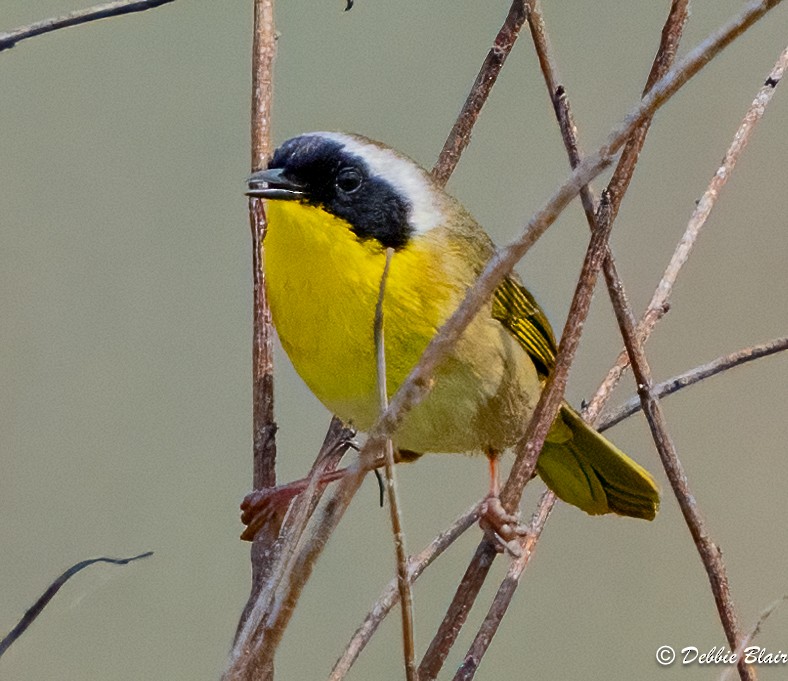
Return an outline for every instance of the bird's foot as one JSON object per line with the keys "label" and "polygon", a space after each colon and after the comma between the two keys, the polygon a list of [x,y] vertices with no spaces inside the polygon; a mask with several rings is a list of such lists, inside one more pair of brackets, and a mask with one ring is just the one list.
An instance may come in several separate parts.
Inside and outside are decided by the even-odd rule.
{"label": "bird's foot", "polygon": [[262,527],[270,526],[273,532],[278,533],[285,515],[293,499],[306,488],[306,479],[286,484],[252,491],[243,500],[241,504],[241,521],[246,526],[240,539],[251,542]]}
{"label": "bird's foot", "polygon": [[[241,540],[252,541],[262,526],[271,525],[272,531],[278,534],[283,520],[293,500],[308,487],[310,482],[310,478],[303,478],[292,482],[276,486],[253,491],[245,497],[241,504],[241,520],[246,526],[241,535]],[[323,488],[330,483],[340,479],[346,474],[347,469],[339,469],[323,473],[317,482],[318,487]]]}
{"label": "bird's foot", "polygon": [[527,534],[527,530],[519,521],[519,515],[507,513],[497,495],[488,495],[482,503],[480,517],[480,525],[495,546],[497,550],[508,553],[514,557],[519,557],[523,554],[520,545],[519,538]]}

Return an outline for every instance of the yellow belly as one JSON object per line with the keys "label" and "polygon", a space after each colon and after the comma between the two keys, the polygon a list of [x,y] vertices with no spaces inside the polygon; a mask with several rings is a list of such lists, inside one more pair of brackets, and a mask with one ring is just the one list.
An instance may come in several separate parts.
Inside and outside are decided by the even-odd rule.
{"label": "yellow belly", "polygon": [[[274,322],[281,341],[300,376],[327,408],[362,431],[370,428],[379,413],[373,328],[374,314],[386,253],[375,240],[359,241],[345,222],[317,208],[292,201],[271,201],[268,205],[269,226],[264,245],[266,281]],[[412,411],[394,438],[399,447],[416,451],[470,451],[492,446],[500,449],[512,443],[521,431],[539,393],[537,374],[524,352],[486,310],[480,314],[436,376],[436,385],[430,396]],[[432,240],[420,238],[395,253],[386,286],[384,314],[387,380],[390,395],[402,383],[435,333],[460,301],[473,275],[459,280],[451,252],[438,251]]]}

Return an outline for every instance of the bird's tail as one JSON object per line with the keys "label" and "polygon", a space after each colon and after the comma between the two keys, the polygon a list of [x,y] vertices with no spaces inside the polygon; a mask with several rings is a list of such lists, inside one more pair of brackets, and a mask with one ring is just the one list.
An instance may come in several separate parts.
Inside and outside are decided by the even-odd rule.
{"label": "bird's tail", "polygon": [[650,473],[622,452],[585,422],[569,405],[564,403],[552,427],[539,458],[537,468],[539,475],[558,497],[590,514],[612,513],[650,520],[654,519],[659,506],[659,491]]}

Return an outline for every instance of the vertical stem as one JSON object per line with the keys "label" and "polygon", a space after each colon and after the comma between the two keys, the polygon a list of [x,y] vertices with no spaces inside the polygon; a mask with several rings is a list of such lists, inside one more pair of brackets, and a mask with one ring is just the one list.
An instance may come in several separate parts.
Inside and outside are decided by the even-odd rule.
{"label": "vertical stem", "polygon": [[[252,241],[253,295],[252,393],[253,413],[253,489],[275,486],[276,481],[275,464],[276,452],[273,392],[273,330],[270,309],[266,292],[263,265],[263,242],[267,226],[262,200],[249,198],[249,211]],[[271,109],[273,89],[272,70],[276,49],[273,8],[273,0],[254,0],[254,31],[252,65],[251,148],[252,171],[263,168],[271,154]],[[252,572],[252,587],[249,601],[239,623],[241,628],[273,562],[268,559],[277,537],[270,528],[264,528],[255,538],[251,550]]]}
{"label": "vertical stem", "polygon": [[[712,540],[691,490],[674,444],[669,434],[659,398],[655,394],[650,367],[641,343],[636,335],[636,321],[630,305],[624,294],[620,279],[613,278],[608,269],[609,291],[612,303],[637,384],[637,389],[651,433],[668,478],[706,571],[722,625],[731,650],[736,650],[742,638],[729,586],[727,575],[720,548]],[[738,660],[737,666],[742,681],[753,681],[756,677],[753,667],[746,665],[743,657]],[[609,256],[605,261],[605,268],[611,260]]]}
{"label": "vertical stem", "polygon": [[438,185],[442,187],[447,183],[457,164],[463,151],[470,141],[471,132],[484,104],[487,100],[507,57],[513,48],[526,17],[526,8],[523,0],[513,0],[505,20],[494,41],[480,69],[479,73],[447,139],[432,172],[433,177]]}
{"label": "vertical stem", "polygon": [[[384,453],[384,466],[387,497],[389,504],[397,567],[397,583],[401,604],[404,662],[407,681],[417,681],[416,667],[412,593],[409,578],[408,561],[399,507],[394,466],[394,452],[392,439],[388,437],[385,442]],[[386,249],[386,260],[381,280],[374,320],[374,335],[376,350],[378,387],[381,413],[388,407],[383,306],[386,284],[394,251],[391,247]]]}

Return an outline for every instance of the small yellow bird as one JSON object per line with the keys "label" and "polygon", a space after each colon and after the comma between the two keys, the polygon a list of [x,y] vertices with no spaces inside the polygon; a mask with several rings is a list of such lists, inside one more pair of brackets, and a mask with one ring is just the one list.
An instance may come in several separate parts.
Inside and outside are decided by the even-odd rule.
{"label": "small yellow bird", "polygon": [[[283,346],[298,373],[323,404],[345,422],[362,431],[370,428],[380,413],[373,320],[388,248],[393,250],[383,304],[387,382],[390,395],[397,390],[441,326],[451,316],[494,252],[493,242],[462,205],[435,184],[428,173],[409,158],[380,143],[352,134],[315,132],[289,139],[276,151],[267,169],[250,176],[248,195],[267,199],[268,230],[263,244],[266,282],[273,320]],[[555,360],[556,342],[547,317],[515,274],[510,274],[481,309],[437,371],[433,391],[409,413],[392,438],[402,461],[430,452],[485,453],[491,462],[491,496],[498,495],[496,459],[522,436]],[[541,452],[537,470],[542,479],[560,498],[590,514],[614,513],[651,520],[656,516],[660,494],[650,474],[585,423],[571,407],[564,402]]]}

